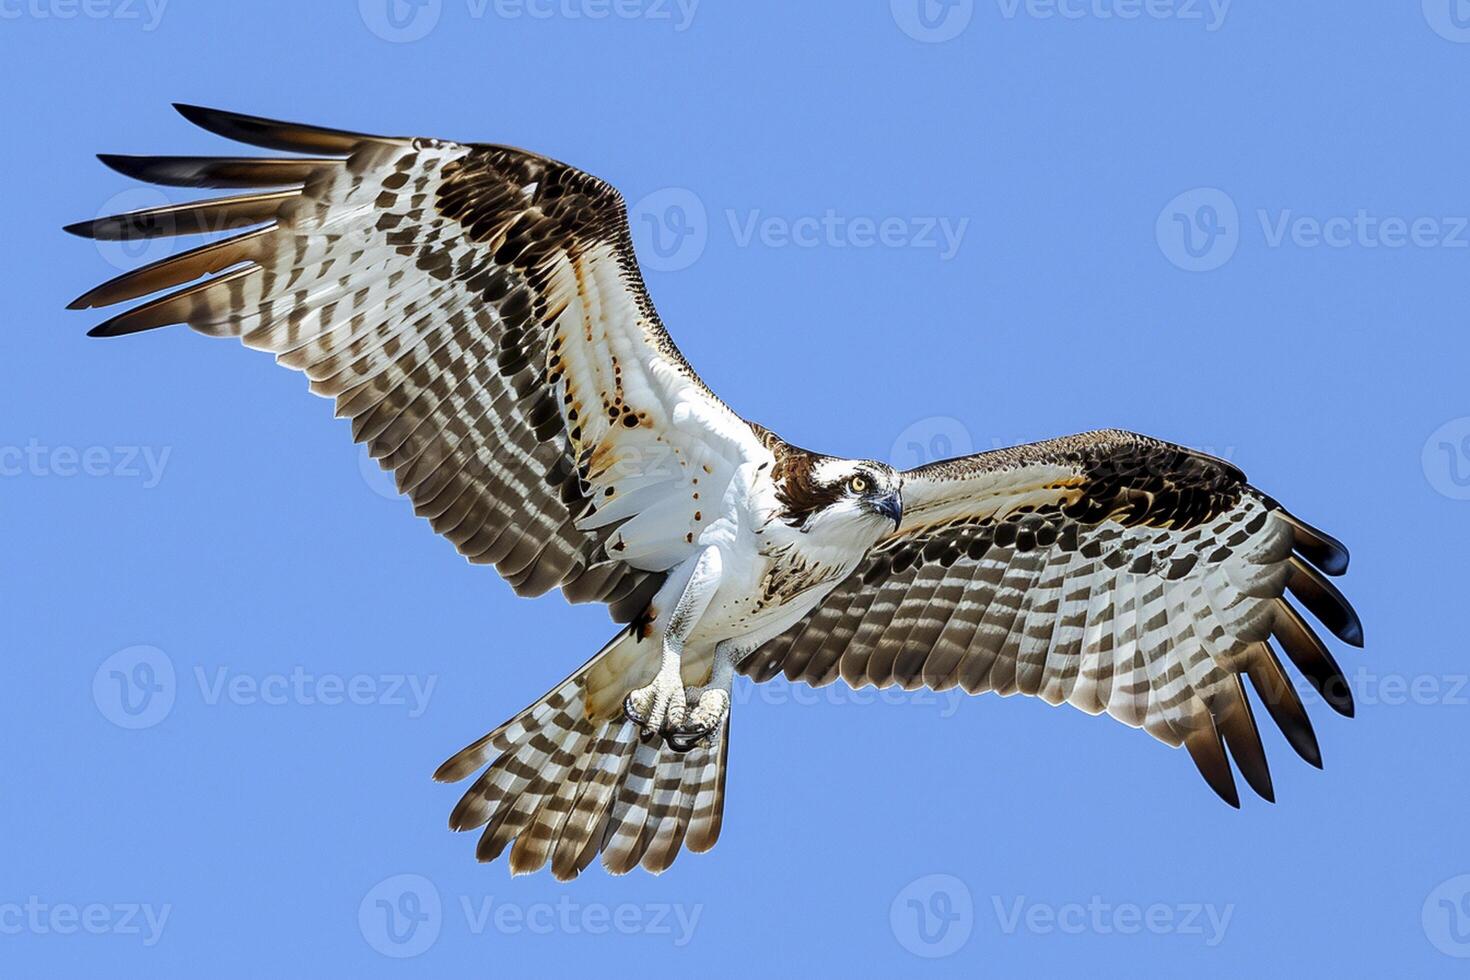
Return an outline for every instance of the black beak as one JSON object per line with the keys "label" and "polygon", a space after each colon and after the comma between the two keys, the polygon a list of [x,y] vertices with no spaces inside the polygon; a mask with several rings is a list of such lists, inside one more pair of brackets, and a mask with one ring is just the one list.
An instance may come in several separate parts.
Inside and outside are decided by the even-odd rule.
{"label": "black beak", "polygon": [[899,528],[902,518],[902,501],[899,493],[895,491],[875,501],[874,506],[874,512],[893,521],[895,531]]}

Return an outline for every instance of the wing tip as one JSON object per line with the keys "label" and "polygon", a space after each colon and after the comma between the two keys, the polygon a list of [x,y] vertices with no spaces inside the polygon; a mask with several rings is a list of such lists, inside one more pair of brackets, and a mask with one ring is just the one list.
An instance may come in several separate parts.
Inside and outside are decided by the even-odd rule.
{"label": "wing tip", "polygon": [[135,325],[131,320],[132,314],[137,310],[130,310],[95,326],[87,331],[86,336],[96,338],[108,338],[129,335],[165,326],[176,325],[173,323],[155,323],[146,321]]}
{"label": "wing tip", "polygon": [[111,153],[98,153],[95,158],[108,168],[125,176],[135,179],[145,179],[139,176],[142,161],[149,159],[143,156]]}
{"label": "wing tip", "polygon": [[202,105],[178,101],[169,103],[172,108],[189,121],[199,124],[198,119],[207,118],[212,114],[219,111]]}
{"label": "wing tip", "polygon": [[1291,555],[1290,560],[1291,570],[1286,583],[1287,590],[1342,642],[1357,648],[1363,648],[1364,634],[1361,621],[1356,611],[1339,590],[1308,561],[1297,555]]}

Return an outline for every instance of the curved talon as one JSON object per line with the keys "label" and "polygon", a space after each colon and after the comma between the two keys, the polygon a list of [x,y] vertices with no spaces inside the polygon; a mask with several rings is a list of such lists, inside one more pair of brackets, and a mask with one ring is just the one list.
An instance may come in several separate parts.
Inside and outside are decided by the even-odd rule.
{"label": "curved talon", "polygon": [[687,753],[709,739],[715,730],[711,728],[693,728],[681,727],[666,734],[666,743],[671,750],[681,753]]}
{"label": "curved talon", "polygon": [[645,734],[650,730],[648,719],[640,714],[634,707],[633,694],[631,693],[625,697],[623,704],[623,709],[626,717],[640,727]]}

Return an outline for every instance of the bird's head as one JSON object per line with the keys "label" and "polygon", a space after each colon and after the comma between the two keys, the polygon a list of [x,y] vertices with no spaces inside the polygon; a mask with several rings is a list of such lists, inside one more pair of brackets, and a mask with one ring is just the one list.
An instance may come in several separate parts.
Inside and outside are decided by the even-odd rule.
{"label": "bird's head", "polygon": [[778,482],[778,497],[784,506],[783,520],[804,532],[822,537],[845,537],[864,547],[870,546],[885,535],[897,529],[902,517],[901,475],[889,465],[875,461],[815,457],[800,465],[789,467]]}

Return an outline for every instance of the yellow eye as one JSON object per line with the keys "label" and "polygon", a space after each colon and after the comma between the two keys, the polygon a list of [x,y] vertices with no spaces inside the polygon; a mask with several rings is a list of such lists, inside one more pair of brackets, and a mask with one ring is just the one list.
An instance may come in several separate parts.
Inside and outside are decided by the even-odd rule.
{"label": "yellow eye", "polygon": [[849,482],[849,488],[854,493],[863,493],[868,489],[869,483],[866,478],[860,475],[854,475]]}

